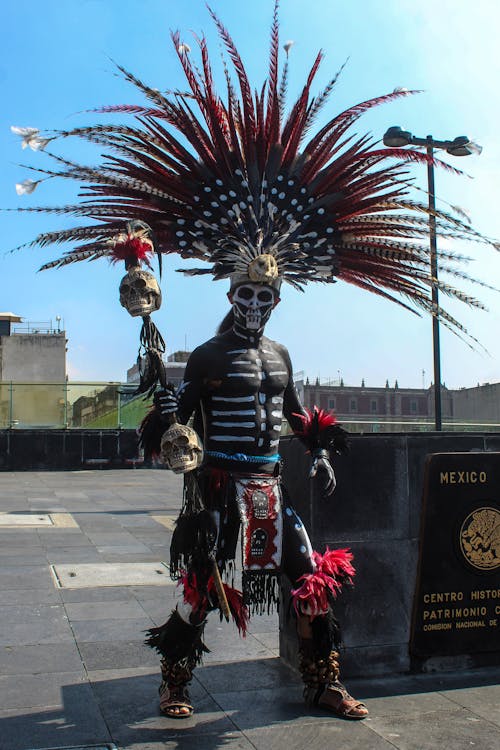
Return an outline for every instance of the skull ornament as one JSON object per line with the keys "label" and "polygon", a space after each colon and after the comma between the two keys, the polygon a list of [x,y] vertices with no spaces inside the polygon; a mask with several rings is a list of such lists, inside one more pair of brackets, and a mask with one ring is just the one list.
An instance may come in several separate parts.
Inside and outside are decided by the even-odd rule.
{"label": "skull ornament", "polygon": [[262,528],[258,528],[253,531],[250,540],[250,549],[252,556],[257,557],[261,557],[264,555],[267,543],[268,538],[268,534],[266,530]]}
{"label": "skull ornament", "polygon": [[265,519],[268,517],[269,503],[269,499],[266,493],[260,490],[255,490],[252,494],[252,501],[254,516],[257,519]]}
{"label": "skull ornament", "polygon": [[248,274],[251,282],[271,284],[277,278],[279,274],[277,262],[274,256],[266,253],[256,257],[250,263],[248,267]]}
{"label": "skull ornament", "polygon": [[235,289],[232,299],[235,318],[235,322],[243,328],[250,331],[259,331],[263,329],[269,318],[275,303],[274,293],[271,287],[261,284],[256,284],[248,283],[239,286]]}
{"label": "skull ornament", "polygon": [[191,428],[181,424],[175,423],[162,435],[160,457],[167,467],[175,473],[185,473],[193,470],[200,465],[203,457],[203,450],[198,434]]}
{"label": "skull ornament", "polygon": [[159,309],[161,305],[161,292],[157,281],[153,274],[134,265],[121,280],[119,291],[121,305],[126,308],[130,315],[134,317],[140,316],[144,317]]}

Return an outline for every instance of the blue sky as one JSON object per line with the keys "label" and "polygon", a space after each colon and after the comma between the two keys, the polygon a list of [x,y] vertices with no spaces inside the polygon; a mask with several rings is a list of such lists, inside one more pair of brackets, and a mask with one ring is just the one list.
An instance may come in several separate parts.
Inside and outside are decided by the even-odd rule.
{"label": "blue sky", "polygon": [[[436,172],[438,206],[457,205],[467,210],[477,230],[500,238],[497,203],[500,171],[497,31],[500,21],[500,6],[496,0],[456,1],[410,0],[281,0],[281,41],[295,40],[291,53],[290,101],[297,92],[319,47],[327,53],[317,83],[318,91],[348,57],[348,63],[324,113],[325,119],[364,99],[392,91],[397,85],[425,92],[376,109],[358,123],[357,132],[369,131],[380,138],[389,125],[402,125],[417,135],[448,139],[465,134],[483,145],[483,155],[449,160],[469,174],[470,178]],[[219,56],[219,43],[205,4],[199,0],[90,0],[27,0],[23,3],[3,3],[0,13],[3,40],[0,55],[0,79],[3,105],[0,115],[0,207],[58,205],[75,200],[76,188],[67,181],[48,180],[31,196],[17,197],[14,184],[31,176],[20,164],[42,165],[44,155],[20,149],[20,140],[10,132],[10,125],[61,128],[105,119],[105,115],[80,114],[85,110],[104,104],[140,102],[139,94],[114,73],[113,58],[152,86],[162,89],[183,86],[181,70],[170,40],[170,29],[178,29],[189,44],[191,31],[206,33],[213,59]],[[296,370],[321,379],[343,377],[348,384],[384,385],[386,380],[408,387],[428,386],[432,378],[431,322],[341,282],[330,286],[308,285],[304,294],[285,288],[266,333],[288,347]],[[130,318],[118,302],[118,285],[124,270],[104,260],[38,273],[39,265],[59,255],[59,247],[0,253],[0,310],[14,312],[31,321],[63,318],[68,338],[68,369],[71,380],[121,380],[136,358],[140,321]],[[211,282],[210,277],[186,278],[174,272],[180,261],[169,258],[162,278],[163,306],[154,319],[166,339],[169,352],[199,344],[211,336],[227,309],[226,282]],[[500,381],[500,294],[476,288],[475,293],[489,306],[487,313],[447,304],[490,353],[475,352],[446,330],[441,335],[443,381],[451,388]],[[240,50],[252,80],[260,86],[266,73],[273,0],[254,0],[250,3],[215,0],[210,3],[229,29]],[[30,240],[39,232],[63,226],[61,218],[8,212],[0,215],[2,252]],[[500,254],[487,247],[471,245],[459,248],[476,259],[469,269],[471,275],[500,286]],[[67,156],[92,162],[98,155],[74,142],[63,144]],[[425,169],[415,167],[418,184],[425,189]]]}

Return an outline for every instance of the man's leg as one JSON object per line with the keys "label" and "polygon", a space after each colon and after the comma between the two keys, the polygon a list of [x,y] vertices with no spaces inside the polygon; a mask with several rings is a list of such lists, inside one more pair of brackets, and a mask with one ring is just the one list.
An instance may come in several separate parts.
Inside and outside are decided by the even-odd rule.
{"label": "man's leg", "polygon": [[181,602],[170,616],[166,623],[160,627],[150,630],[147,643],[158,650],[161,655],[161,667],[162,681],[159,688],[161,712],[173,718],[186,718],[192,715],[194,709],[191,703],[188,687],[192,678],[193,669],[201,660],[202,653],[206,648],[201,640],[205,624],[205,619],[196,624],[196,617],[191,607]]}
{"label": "man's leg", "polygon": [[[332,610],[331,586],[336,587],[332,576],[329,586],[329,574],[323,571],[333,569],[335,565],[328,566],[320,562],[321,571],[314,559],[327,560],[328,552],[322,557],[314,554],[305,528],[293,508],[286,507],[283,512],[283,569],[294,589],[292,597],[297,618],[297,631],[299,643],[299,666],[305,686],[304,697],[307,704],[319,706],[347,719],[364,719],[369,713],[364,705],[352,697],[340,681],[340,669],[339,662],[340,630]],[[331,562],[342,565],[342,557],[333,551]]]}

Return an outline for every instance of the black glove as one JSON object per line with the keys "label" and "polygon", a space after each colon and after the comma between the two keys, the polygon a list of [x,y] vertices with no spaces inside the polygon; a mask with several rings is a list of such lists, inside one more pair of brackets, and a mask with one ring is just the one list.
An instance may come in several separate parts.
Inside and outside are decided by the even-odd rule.
{"label": "black glove", "polygon": [[313,478],[317,476],[319,471],[323,476],[326,472],[326,480],[323,488],[323,492],[326,496],[330,496],[334,491],[336,487],[336,480],[334,472],[329,459],[329,454],[327,450],[323,449],[318,449],[312,454],[313,462],[308,477]]}

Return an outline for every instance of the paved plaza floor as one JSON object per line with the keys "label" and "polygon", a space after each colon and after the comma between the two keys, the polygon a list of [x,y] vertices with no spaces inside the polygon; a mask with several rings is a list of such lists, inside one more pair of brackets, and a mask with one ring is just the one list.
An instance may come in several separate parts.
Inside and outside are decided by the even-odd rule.
{"label": "paved plaza floor", "polygon": [[374,750],[463,750],[473,748],[492,750],[500,749],[500,670],[493,668],[467,672],[358,680],[348,682],[352,693],[366,702],[371,716],[363,722],[349,722],[303,707],[299,676],[279,660],[277,616],[254,617],[247,638],[239,639],[236,629],[212,616],[204,639],[211,650],[195,673],[191,692],[197,712],[183,722],[161,716],[158,711],[159,658],[143,644],[144,631],[165,621],[178,594],[166,567],[173,523],[180,507],[181,479],[165,471],[140,469],[101,471],[0,473],[0,750],[28,750],[95,745],[102,748],[113,744],[121,750],[182,750],[189,748],[237,750],[348,750],[359,748]]}

